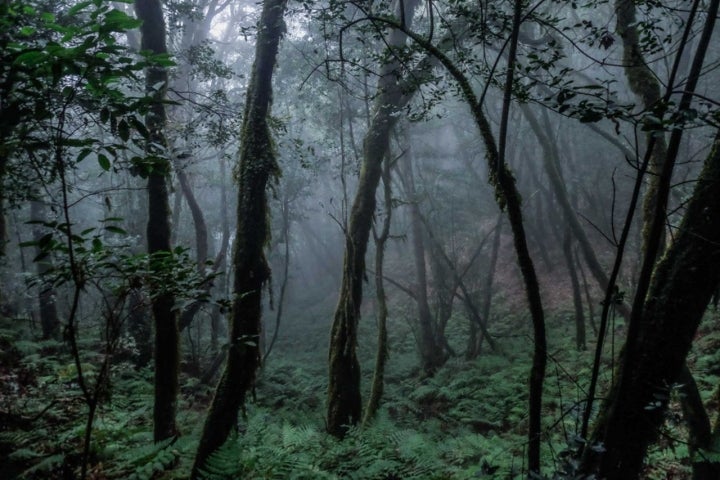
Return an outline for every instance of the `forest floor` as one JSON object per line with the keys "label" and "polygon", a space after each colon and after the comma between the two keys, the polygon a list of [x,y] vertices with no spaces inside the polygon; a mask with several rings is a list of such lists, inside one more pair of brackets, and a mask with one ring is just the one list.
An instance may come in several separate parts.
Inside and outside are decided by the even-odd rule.
{"label": "forest floor", "polygon": [[[390,323],[390,353],[382,408],[372,425],[352,430],[344,441],[338,442],[324,432],[327,326],[324,322],[293,324],[289,319],[277,346],[260,374],[254,398],[238,426],[238,433],[208,462],[208,478],[278,479],[408,479],[523,478],[527,425],[527,385],[532,342],[522,316],[508,313],[501,328],[494,329],[503,352],[484,352],[476,359],[452,358],[431,378],[420,377],[413,334],[408,322],[400,316]],[[72,478],[77,472],[87,410],[77,386],[75,366],[62,343],[37,341],[7,318],[0,323],[0,478]],[[152,443],[152,371],[148,368],[136,370],[129,361],[119,359],[112,365],[112,378],[95,421],[89,479],[174,479],[187,477],[212,388],[198,385],[197,378],[183,374],[178,422],[183,435],[179,439],[158,444]],[[594,344],[582,353],[575,349],[573,324],[568,313],[560,312],[549,320],[550,351],[544,397],[544,473],[550,478],[565,478],[554,473],[572,470],[572,452],[576,446]],[[660,442],[650,450],[646,475],[648,479],[690,478],[686,434],[676,400],[672,405]],[[720,373],[720,333],[717,328],[718,314],[709,314],[689,361],[703,392],[715,392]],[[366,395],[369,388],[375,344],[375,325],[369,316],[361,325],[359,352]],[[461,353],[467,336],[465,321],[457,318],[449,324],[449,343]],[[84,366],[91,382],[100,354],[86,354]],[[80,346],[86,352],[97,351],[97,340],[85,339]],[[601,380],[604,389],[611,380],[612,365],[607,364]],[[717,411],[717,398],[705,398],[711,414]],[[607,358],[614,346],[610,336]]]}

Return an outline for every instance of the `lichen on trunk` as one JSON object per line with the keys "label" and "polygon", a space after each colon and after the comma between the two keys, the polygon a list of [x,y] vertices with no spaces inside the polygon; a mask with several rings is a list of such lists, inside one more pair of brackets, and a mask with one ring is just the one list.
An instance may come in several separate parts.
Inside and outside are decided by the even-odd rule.
{"label": "lichen on trunk", "polygon": [[675,236],[674,241],[656,268],[639,323],[639,339],[626,349],[613,386],[599,416],[590,444],[603,444],[604,450],[587,448],[583,459],[582,471],[609,478],[638,478],[647,447],[656,438],[666,410],[671,386],[677,382],[699,323],[712,295],[715,286],[720,280],[720,184],[720,135],[717,135],[711,154],[706,161],[686,210],[686,214]]}
{"label": "lichen on trunk", "polygon": [[238,189],[236,238],[233,256],[234,281],[230,330],[230,344],[227,361],[206,419],[192,471],[191,478],[198,478],[202,467],[210,455],[226,441],[231,431],[237,427],[238,416],[248,394],[254,387],[256,371],[260,363],[259,341],[261,329],[262,289],[270,274],[264,251],[270,234],[266,189],[268,181],[279,174],[268,120],[272,96],[272,77],[281,38],[285,30],[283,18],[287,0],[266,0],[263,4],[259,25],[254,64],[248,89],[242,127],[240,156],[235,173]]}

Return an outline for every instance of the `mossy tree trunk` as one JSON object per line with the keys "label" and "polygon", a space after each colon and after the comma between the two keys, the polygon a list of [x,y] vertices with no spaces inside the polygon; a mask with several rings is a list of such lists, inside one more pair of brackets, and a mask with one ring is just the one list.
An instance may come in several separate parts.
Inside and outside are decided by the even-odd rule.
{"label": "mossy tree trunk", "polygon": [[[390,134],[397,122],[399,110],[408,102],[413,91],[418,88],[416,80],[410,92],[401,88],[398,81],[400,64],[397,60],[391,60],[382,67],[374,109],[374,113],[364,140],[362,165],[356,194],[352,206],[346,234],[343,273],[339,298],[331,331],[329,355],[329,375],[327,417],[327,428],[329,433],[340,438],[344,436],[348,426],[357,424],[361,419],[360,369],[356,353],[357,330],[362,300],[362,284],[365,272],[365,256],[376,205],[375,195],[381,176],[382,164],[389,147]],[[404,45],[406,38],[402,32],[395,30],[388,37],[388,45],[398,47]],[[408,0],[405,4],[405,18],[410,21],[418,0]]]}
{"label": "mossy tree trunk", "polygon": [[[522,1],[518,0],[514,3],[513,29],[509,44],[508,65],[503,102],[503,111],[500,130],[497,141],[490,124],[483,110],[483,104],[479,101],[467,76],[442,50],[430,43],[423,37],[406,29],[402,25],[394,24],[395,27],[401,29],[426,51],[440,62],[450,75],[458,84],[462,97],[468,105],[486,150],[486,157],[490,183],[494,188],[496,200],[501,210],[506,210],[513,235],[514,245],[526,292],[533,327],[534,345],[532,365],[530,374],[529,387],[528,469],[531,475],[540,475],[540,462],[542,393],[547,359],[547,343],[544,313],[538,280],[533,261],[529,251],[521,206],[522,202],[514,176],[505,162],[505,143],[507,137],[508,117],[511,98],[514,65],[520,27],[522,22]],[[386,19],[372,17],[378,21],[393,23]]]}
{"label": "mossy tree trunk", "polygon": [[[646,62],[640,44],[640,31],[637,23],[635,2],[631,0],[616,0],[615,4],[616,20],[616,29],[622,40],[623,46],[623,65],[630,89],[640,100],[645,111],[654,113],[658,118],[662,118],[662,113],[663,104],[660,84],[655,74]],[[647,148],[651,149],[648,173],[648,185],[643,204],[643,213],[644,223],[642,240],[644,247],[649,233],[649,222],[652,217],[657,199],[659,174],[665,161],[667,150],[667,143],[664,135],[659,132],[648,132],[647,137]]]}
{"label": "mossy tree trunk", "polygon": [[694,336],[720,276],[720,134],[717,134],[711,154],[706,161],[686,210],[686,214],[675,236],[675,240],[655,269],[641,316],[638,320],[637,340],[626,348],[616,376],[617,380],[600,412],[591,440],[591,445],[603,444],[604,450],[590,448],[586,449],[582,464],[583,473],[596,473],[601,478],[639,478],[648,445],[657,437],[670,396],[670,387],[678,381]]}
{"label": "mossy tree trunk", "polygon": [[385,245],[389,237],[392,214],[391,172],[390,163],[386,160],[383,167],[383,177],[384,216],[380,233],[374,235],[376,248],[375,257],[375,280],[377,304],[377,315],[378,341],[374,373],[369,397],[363,421],[364,426],[369,424],[379,408],[384,389],[384,376],[388,353],[388,343],[387,324],[388,310],[384,284],[384,259]]}
{"label": "mossy tree trunk", "polygon": [[[166,118],[164,102],[168,78],[166,68],[157,65],[146,69],[146,91],[153,101],[145,120],[150,136],[146,153],[150,167],[147,172],[148,212],[147,236],[148,252],[151,255],[151,269],[161,262],[152,259],[160,254],[171,254],[171,229],[170,222],[171,214],[168,199],[168,189],[166,178],[170,171],[170,164],[167,154],[164,133]],[[177,406],[179,360],[179,337],[176,314],[174,310],[175,298],[170,294],[162,292],[154,296],[151,306],[155,327],[155,369],[154,436],[156,442],[175,436],[178,432],[175,421]],[[157,54],[167,54],[165,24],[160,0],[136,0],[135,7],[137,17],[144,22],[141,27],[141,48]]]}
{"label": "mossy tree trunk", "polygon": [[[654,209],[645,238],[645,249],[642,267],[638,280],[625,343],[615,382],[600,413],[591,441],[604,443],[605,453],[586,449],[582,464],[583,472],[598,472],[600,476],[634,478],[639,475],[648,445],[656,438],[667,406],[670,388],[680,375],[695,332],[720,277],[720,259],[718,213],[720,209],[720,131],[716,137],[690,200],[686,206],[686,213],[673,243],[657,263],[656,259],[663,251],[663,234],[667,218],[667,202],[671,189],[672,174],[678,155],[683,129],[676,125],[671,132],[666,156],[660,172]],[[676,107],[681,112],[690,110],[694,92],[698,82],[715,27],[720,1],[712,0],[709,4],[705,22],[681,98]],[[676,72],[677,57],[670,83]],[[685,38],[680,43],[680,51],[684,45]],[[684,34],[689,35],[689,24]]]}
{"label": "mossy tree trunk", "polygon": [[260,363],[259,339],[261,331],[262,288],[271,273],[263,250],[270,234],[266,188],[268,181],[279,173],[268,121],[272,97],[272,77],[281,38],[285,30],[283,18],[287,0],[265,0],[259,22],[254,62],[247,94],[242,128],[240,157],[235,176],[238,183],[238,196],[236,237],[233,255],[234,278],[230,341],[226,364],[206,419],[192,472],[192,478],[198,478],[202,467],[212,453],[224,443],[237,424],[239,411],[244,404],[246,396],[254,386],[256,371]]}

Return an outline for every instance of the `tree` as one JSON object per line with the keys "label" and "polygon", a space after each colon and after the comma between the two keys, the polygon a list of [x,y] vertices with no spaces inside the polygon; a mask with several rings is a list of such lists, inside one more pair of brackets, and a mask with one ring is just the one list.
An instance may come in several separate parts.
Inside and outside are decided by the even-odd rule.
{"label": "tree", "polygon": [[[601,411],[591,441],[591,445],[603,444],[602,449],[585,449],[581,470],[615,478],[618,474],[633,478],[640,474],[646,450],[658,433],[673,385],[680,377],[694,335],[719,279],[717,270],[720,253],[717,243],[720,232],[717,223],[720,171],[720,133],[716,133],[712,149],[705,162],[674,242],[656,264],[656,260],[662,249],[672,175],[679,151],[683,130],[681,125],[673,124],[667,150],[658,177],[652,216],[645,234],[644,257],[628,326],[628,331],[615,382]],[[689,111],[715,25],[720,1],[711,2],[685,86],[677,107],[680,113]]]}
{"label": "tree", "polygon": [[717,214],[720,210],[720,133],[715,139],[713,148],[697,181],[695,189],[673,243],[655,269],[650,288],[642,309],[637,340],[631,344],[626,344],[615,382],[600,413],[584,456],[581,471],[588,474],[597,473],[600,478],[639,478],[647,446],[657,437],[673,387],[678,380],[695,333],[720,277],[720,222]]}
{"label": "tree", "polygon": [[192,471],[192,478],[198,478],[202,467],[210,455],[223,444],[237,423],[239,410],[244,404],[246,396],[253,387],[261,353],[259,345],[261,327],[262,289],[270,274],[264,251],[269,235],[267,196],[266,192],[268,180],[279,174],[268,120],[272,97],[272,77],[281,38],[285,30],[283,18],[286,6],[286,0],[266,0],[263,5],[258,27],[255,57],[246,98],[241,135],[241,151],[236,173],[238,185],[237,225],[233,261],[234,274],[233,301],[230,325],[230,345],[225,366],[206,419]]}
{"label": "tree", "polygon": [[[163,256],[172,255],[170,241],[171,234],[170,221],[170,211],[166,178],[171,173],[164,132],[166,119],[164,102],[168,79],[167,71],[162,65],[155,65],[146,69],[146,93],[152,100],[145,122],[149,134],[144,169],[147,176],[148,210],[147,239],[151,268],[161,269]],[[179,336],[176,313],[174,309],[175,298],[171,293],[161,293],[152,299],[152,310],[155,323],[155,375],[154,438],[156,442],[175,436],[178,432],[175,421],[177,407],[179,356]],[[143,21],[141,28],[141,48],[158,55],[167,53],[165,24],[160,0],[136,0],[135,7],[138,18]]]}
{"label": "tree", "polygon": [[400,160],[400,176],[409,206],[409,211],[412,249],[416,278],[416,285],[414,298],[417,304],[418,326],[417,342],[423,371],[425,375],[430,376],[446,361],[447,356],[435,325],[428,300],[428,281],[424,235],[420,209],[420,198],[416,190],[414,177],[412,147],[408,144]]}
{"label": "tree", "polygon": [[529,391],[528,471],[534,475],[540,475],[540,448],[542,431],[541,422],[542,395],[547,359],[547,345],[544,314],[537,276],[532,258],[529,252],[522,214],[521,199],[514,176],[505,162],[505,152],[510,105],[512,97],[515,64],[519,34],[522,22],[522,0],[516,0],[513,10],[512,30],[509,43],[508,62],[503,94],[503,107],[499,133],[496,139],[486,115],[483,111],[483,102],[478,100],[468,77],[448,56],[422,36],[410,31],[403,25],[388,19],[367,15],[374,20],[388,24],[405,33],[423,49],[437,59],[457,83],[464,101],[468,104],[474,121],[486,150],[486,157],[490,183],[494,189],[497,202],[501,209],[506,209],[512,233],[518,262],[522,275],[532,320],[534,336],[533,362],[530,374]]}
{"label": "tree", "polygon": [[383,165],[382,177],[383,183],[384,215],[380,232],[373,231],[376,249],[375,256],[375,278],[377,309],[377,315],[378,341],[374,372],[369,396],[363,420],[363,425],[369,424],[379,408],[384,389],[385,368],[388,356],[388,334],[387,329],[388,309],[383,277],[385,245],[390,235],[392,212],[391,162],[386,160]]}
{"label": "tree", "polygon": [[[345,435],[347,426],[357,424],[361,419],[360,368],[356,353],[357,331],[362,300],[362,285],[365,272],[365,256],[376,204],[376,191],[380,181],[383,161],[388,151],[390,134],[399,117],[398,112],[410,99],[419,86],[416,80],[404,90],[400,80],[400,62],[394,58],[382,66],[378,83],[373,115],[363,143],[362,166],[346,232],[342,282],[331,331],[329,354],[329,375],[327,417],[327,429],[332,435],[341,438]],[[407,2],[399,2],[400,16],[410,22],[418,2],[411,0]],[[405,44],[406,38],[402,31],[392,30],[386,43],[397,50]]]}
{"label": "tree", "polygon": [[38,286],[38,306],[43,339],[58,339],[60,332],[60,321],[58,315],[56,304],[57,293],[52,283],[46,278],[45,274],[53,268],[51,253],[43,251],[43,239],[47,232],[41,227],[49,219],[46,218],[46,207],[42,199],[31,200],[31,221],[36,222],[33,232],[33,240],[36,244],[35,250],[37,271],[40,282]]}

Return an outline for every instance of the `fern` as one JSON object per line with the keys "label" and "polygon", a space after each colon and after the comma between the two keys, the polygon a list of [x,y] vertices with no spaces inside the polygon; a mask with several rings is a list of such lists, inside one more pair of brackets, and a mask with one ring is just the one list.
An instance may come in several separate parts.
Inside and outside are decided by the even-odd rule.
{"label": "fern", "polygon": [[120,452],[113,459],[113,464],[112,468],[106,469],[105,473],[108,477],[115,478],[127,478],[131,480],[149,480],[159,473],[169,469],[175,464],[180,454],[174,439],[169,439],[156,444],[148,443],[143,445]]}

